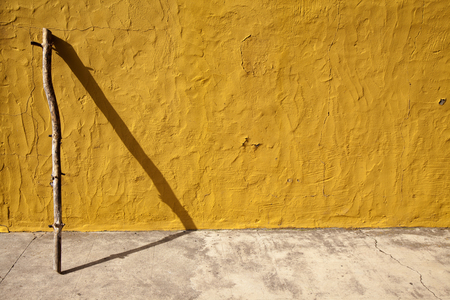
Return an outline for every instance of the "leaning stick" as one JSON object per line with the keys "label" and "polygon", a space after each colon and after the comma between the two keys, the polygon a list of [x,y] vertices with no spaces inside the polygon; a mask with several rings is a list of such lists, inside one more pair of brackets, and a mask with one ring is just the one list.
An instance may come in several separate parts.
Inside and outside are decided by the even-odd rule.
{"label": "leaning stick", "polygon": [[52,38],[52,34],[50,30],[43,28],[43,40],[42,44],[31,42],[32,45],[36,45],[43,48],[43,86],[46,95],[51,116],[52,128],[52,179],[51,184],[53,188],[54,219],[54,223],[48,226],[54,228],[54,251],[53,268],[56,272],[61,273],[61,234],[64,224],[62,223],[61,200],[61,172],[60,155],[61,133],[60,119],[58,107],[53,87],[51,73]]}

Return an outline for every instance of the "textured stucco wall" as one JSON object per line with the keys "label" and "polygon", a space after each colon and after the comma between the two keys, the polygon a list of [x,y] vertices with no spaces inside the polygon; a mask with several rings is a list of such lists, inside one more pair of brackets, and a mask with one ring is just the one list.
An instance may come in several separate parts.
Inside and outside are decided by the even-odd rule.
{"label": "textured stucco wall", "polygon": [[440,98],[450,98],[450,13],[447,0],[431,1],[173,1],[24,1],[14,0],[1,2],[0,25],[1,67],[0,156],[0,230],[45,230],[52,222],[50,117],[42,86],[42,50],[30,45],[30,41],[42,42],[42,27],[49,28],[57,38],[53,60],[53,81],[62,119],[63,220],[66,230],[139,230],[197,228],[362,227],[409,226],[450,226],[450,103],[438,105]]}

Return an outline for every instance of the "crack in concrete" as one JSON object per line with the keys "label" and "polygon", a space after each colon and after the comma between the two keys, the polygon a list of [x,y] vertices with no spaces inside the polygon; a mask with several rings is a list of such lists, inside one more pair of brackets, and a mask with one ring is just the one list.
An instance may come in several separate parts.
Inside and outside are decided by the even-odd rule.
{"label": "crack in concrete", "polygon": [[390,258],[394,260],[401,265],[413,271],[419,275],[420,282],[424,288],[428,290],[436,299],[438,299],[442,300],[442,299],[438,297],[435,293],[426,286],[423,281],[423,277],[421,273],[414,269],[409,266],[402,263],[397,259],[390,254],[386,252],[378,247],[378,243],[377,239],[372,237],[368,235],[363,232],[364,235],[374,240],[375,244],[374,242],[375,247],[377,250],[385,255],[389,256]]}
{"label": "crack in concrete", "polygon": [[[39,237],[35,236],[34,237],[28,244],[16,260],[10,268],[4,277],[0,280],[0,285],[5,280],[8,275],[14,267],[18,261],[23,255],[27,249],[31,244],[31,243]],[[45,234],[44,232],[43,236]]]}

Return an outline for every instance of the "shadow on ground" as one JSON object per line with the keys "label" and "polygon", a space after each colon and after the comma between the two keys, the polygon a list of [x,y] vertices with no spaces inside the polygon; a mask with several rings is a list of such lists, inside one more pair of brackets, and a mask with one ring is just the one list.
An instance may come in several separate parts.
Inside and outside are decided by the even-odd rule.
{"label": "shadow on ground", "polygon": [[115,254],[98,260],[69,269],[61,272],[63,275],[75,272],[90,267],[103,263],[116,259],[123,259],[127,256],[162,244],[169,242],[175,239],[190,233],[191,231],[183,231],[166,237],[160,240],[140,247],[130,250]]}

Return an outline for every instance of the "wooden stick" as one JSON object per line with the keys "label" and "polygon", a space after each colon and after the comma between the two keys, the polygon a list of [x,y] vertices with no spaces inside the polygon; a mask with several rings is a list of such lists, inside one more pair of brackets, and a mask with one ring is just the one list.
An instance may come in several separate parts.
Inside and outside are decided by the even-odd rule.
{"label": "wooden stick", "polygon": [[64,224],[62,223],[61,200],[61,172],[60,155],[61,133],[60,119],[58,107],[52,83],[51,70],[52,40],[52,34],[50,30],[43,28],[43,43],[39,44],[35,42],[30,42],[34,45],[41,46],[43,49],[43,82],[44,90],[46,95],[51,116],[52,128],[52,179],[51,184],[53,188],[54,219],[54,223],[48,227],[53,227],[54,231],[54,251],[53,268],[56,272],[61,273],[61,234]]}

